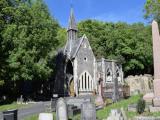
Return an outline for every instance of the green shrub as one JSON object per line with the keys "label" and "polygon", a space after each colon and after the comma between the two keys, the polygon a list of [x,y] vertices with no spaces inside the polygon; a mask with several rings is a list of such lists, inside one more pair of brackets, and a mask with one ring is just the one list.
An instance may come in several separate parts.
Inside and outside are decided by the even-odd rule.
{"label": "green shrub", "polygon": [[137,107],[137,113],[141,114],[142,113],[144,112],[145,108],[145,102],[142,98],[138,100]]}

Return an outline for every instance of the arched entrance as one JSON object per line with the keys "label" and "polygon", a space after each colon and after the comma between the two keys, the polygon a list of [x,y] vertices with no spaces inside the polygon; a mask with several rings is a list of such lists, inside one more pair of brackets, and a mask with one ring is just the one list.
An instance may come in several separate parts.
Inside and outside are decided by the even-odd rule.
{"label": "arched entrance", "polygon": [[86,71],[82,73],[79,78],[79,92],[84,92],[82,93],[87,92],[92,92],[94,88],[93,87],[93,81],[92,77],[89,73],[89,72]]}
{"label": "arched entrance", "polygon": [[66,77],[67,87],[68,95],[73,96],[74,96],[74,86],[73,73],[73,68],[72,63],[69,59],[66,65]]}

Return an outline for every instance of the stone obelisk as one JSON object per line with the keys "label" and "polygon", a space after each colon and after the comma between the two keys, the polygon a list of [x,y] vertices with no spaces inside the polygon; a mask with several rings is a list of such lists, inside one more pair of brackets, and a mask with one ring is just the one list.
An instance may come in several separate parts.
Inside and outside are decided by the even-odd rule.
{"label": "stone obelisk", "polygon": [[153,103],[155,107],[160,107],[160,38],[158,24],[156,21],[153,21],[152,24],[152,31],[153,47],[153,52],[154,68],[154,82],[153,80],[154,88],[154,96]]}

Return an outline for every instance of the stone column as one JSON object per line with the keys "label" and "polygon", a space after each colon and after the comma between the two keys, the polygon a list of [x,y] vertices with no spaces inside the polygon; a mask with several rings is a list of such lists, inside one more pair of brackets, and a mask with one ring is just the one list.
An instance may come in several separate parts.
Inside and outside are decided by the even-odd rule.
{"label": "stone column", "polygon": [[153,21],[152,24],[152,31],[153,47],[153,51],[154,67],[154,82],[153,80],[154,86],[154,94],[155,98],[153,100],[154,106],[159,107],[160,107],[160,89],[159,91],[160,87],[160,41],[159,30],[158,25],[156,21]]}

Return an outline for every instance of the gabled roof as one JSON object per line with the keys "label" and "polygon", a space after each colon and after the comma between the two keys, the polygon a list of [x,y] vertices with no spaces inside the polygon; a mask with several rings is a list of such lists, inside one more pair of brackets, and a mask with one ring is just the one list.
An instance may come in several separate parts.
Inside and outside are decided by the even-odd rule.
{"label": "gabled roof", "polygon": [[72,59],[76,57],[78,51],[84,39],[88,39],[87,38],[85,34],[80,38],[79,38],[78,42],[79,41],[77,45],[75,45],[75,49],[72,49],[72,56],[71,54],[72,58]]}

